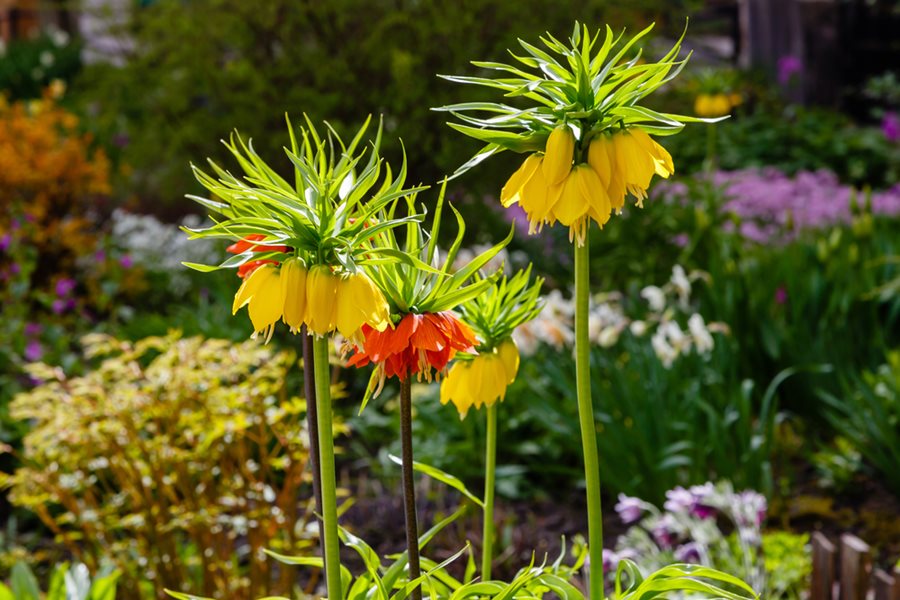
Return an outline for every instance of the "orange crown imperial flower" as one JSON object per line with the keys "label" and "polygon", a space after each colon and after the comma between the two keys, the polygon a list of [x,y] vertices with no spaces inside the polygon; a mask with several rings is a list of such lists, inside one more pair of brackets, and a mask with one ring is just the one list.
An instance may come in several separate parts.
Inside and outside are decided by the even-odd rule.
{"label": "orange crown imperial flower", "polygon": [[394,377],[404,380],[411,374],[416,374],[419,380],[431,381],[434,374],[442,372],[457,352],[475,353],[476,338],[474,332],[450,311],[443,311],[435,313],[406,314],[395,327],[379,331],[367,325],[362,326],[364,341],[363,345],[354,347],[354,354],[347,360],[349,364],[360,368],[374,362],[377,366],[379,380],[378,391],[382,386],[385,378]]}

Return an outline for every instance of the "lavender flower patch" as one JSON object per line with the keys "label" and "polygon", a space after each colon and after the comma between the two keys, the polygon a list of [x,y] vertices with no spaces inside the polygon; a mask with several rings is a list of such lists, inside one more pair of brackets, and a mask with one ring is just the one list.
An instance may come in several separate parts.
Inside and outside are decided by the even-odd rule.
{"label": "lavender flower patch", "polygon": [[[900,186],[873,193],[868,200],[865,194],[841,183],[833,173],[825,170],[800,172],[791,177],[772,167],[716,172],[711,177],[712,184],[721,190],[726,202],[719,209],[725,214],[732,214],[738,217],[738,224],[727,223],[726,227],[734,228],[745,239],[759,243],[786,243],[802,232],[850,223],[854,217],[853,204],[870,207],[871,214],[896,218],[900,213]],[[674,182],[658,186],[658,193],[669,201],[685,202],[689,200],[689,189],[684,183]]]}
{"label": "lavender flower patch", "polygon": [[[725,570],[740,577],[766,598],[797,598],[806,585],[807,570],[778,559],[778,548],[784,545],[783,537],[796,537],[794,557],[808,563],[809,554],[806,536],[795,536],[787,533],[763,534],[767,505],[765,496],[751,490],[735,491],[729,482],[716,484],[708,483],[687,488],[679,487],[669,490],[662,510],[640,499],[620,494],[615,509],[622,521],[631,526],[618,540],[614,550],[604,549],[604,567],[608,573],[614,573],[619,562],[626,559],[634,562],[642,573],[648,574],[673,563],[694,563]],[[775,543],[766,544],[770,535]]]}

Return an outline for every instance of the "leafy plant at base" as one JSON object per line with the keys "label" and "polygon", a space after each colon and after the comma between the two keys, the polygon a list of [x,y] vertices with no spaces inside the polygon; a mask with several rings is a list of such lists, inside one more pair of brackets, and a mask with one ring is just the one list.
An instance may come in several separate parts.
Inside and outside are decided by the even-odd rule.
{"label": "leafy plant at base", "polygon": [[850,442],[874,468],[893,492],[900,495],[900,471],[896,468],[900,461],[900,350],[887,353],[886,362],[874,372],[864,372],[861,377],[849,376],[842,381],[843,392],[839,396],[824,391],[819,394],[827,407],[826,416],[834,429],[844,438]]}
{"label": "leafy plant at base", "polygon": [[[14,504],[34,511],[71,554],[95,570],[106,555],[122,570],[121,590],[130,598],[151,597],[165,586],[191,586],[199,591],[245,597],[264,592],[292,590],[293,576],[257,559],[265,546],[287,551],[311,548],[315,542],[306,526],[312,516],[296,498],[309,482],[304,427],[305,401],[289,395],[283,385],[287,370],[296,362],[292,353],[274,353],[249,342],[237,346],[221,340],[182,339],[175,333],[130,343],[97,334],[83,338],[87,358],[103,361],[82,377],[68,377],[59,369],[40,364],[29,365],[29,373],[43,382],[33,390],[18,396],[11,407],[14,418],[33,420],[21,454],[22,467],[4,480]],[[236,552],[251,559],[248,567],[235,558]]]}
{"label": "leafy plant at base", "polygon": [[0,600],[115,600],[120,571],[108,564],[103,564],[93,578],[84,564],[78,563],[71,565],[64,563],[56,566],[51,575],[47,593],[43,595],[33,573],[25,563],[18,563],[13,567],[9,587],[0,583]]}

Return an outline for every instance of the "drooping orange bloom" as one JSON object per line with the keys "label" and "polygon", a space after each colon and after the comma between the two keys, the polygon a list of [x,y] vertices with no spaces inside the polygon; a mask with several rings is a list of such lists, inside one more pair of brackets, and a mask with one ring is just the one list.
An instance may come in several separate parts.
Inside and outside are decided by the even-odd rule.
{"label": "drooping orange bloom", "polygon": [[[227,247],[226,251],[233,254],[241,254],[249,250],[256,252],[264,252],[268,251],[287,252],[289,247],[282,245],[262,245],[253,243],[264,240],[266,235],[260,234],[252,234],[239,241]],[[262,265],[267,264],[279,264],[274,260],[253,260],[245,263],[238,267],[237,273],[240,278],[245,278]]]}
{"label": "drooping orange bloom", "polygon": [[406,314],[394,329],[388,328],[380,332],[367,325],[362,326],[365,341],[362,348],[354,346],[354,353],[348,360],[349,365],[360,367],[373,363],[382,369],[381,378],[396,377],[403,381],[411,374],[417,374],[419,379],[432,380],[433,372],[442,372],[457,352],[475,353],[476,338],[474,332],[449,310],[435,313]]}

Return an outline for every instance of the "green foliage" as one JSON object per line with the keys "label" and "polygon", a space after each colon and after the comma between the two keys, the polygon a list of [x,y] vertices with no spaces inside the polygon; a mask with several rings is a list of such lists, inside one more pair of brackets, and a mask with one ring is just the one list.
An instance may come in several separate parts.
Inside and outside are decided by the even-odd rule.
{"label": "green foliage", "polygon": [[900,462],[900,350],[887,353],[887,362],[874,371],[864,372],[862,376],[848,375],[842,381],[843,391],[838,395],[822,392],[822,400],[826,403],[828,420],[838,433],[849,441],[853,446],[878,473],[893,492],[900,495],[900,472],[896,469]]}
{"label": "green foliage", "polygon": [[119,571],[109,564],[104,564],[93,578],[84,564],[78,563],[71,565],[64,563],[57,565],[51,575],[47,593],[43,594],[33,573],[25,563],[17,563],[12,570],[9,588],[0,582],[0,600],[115,600]]}
{"label": "green foliage", "polygon": [[838,436],[833,442],[833,446],[827,446],[812,455],[810,459],[817,472],[819,484],[824,488],[833,490],[838,493],[843,493],[849,490],[852,484],[863,469],[863,462],[861,454],[848,439]]}
{"label": "green foliage", "polygon": [[[464,161],[472,149],[469,141],[445,136],[444,116],[421,108],[451,103],[459,91],[433,74],[461,72],[472,56],[495,60],[506,58],[505,49],[515,45],[517,36],[530,39],[548,30],[563,36],[571,31],[572,15],[578,14],[586,23],[612,22],[641,28],[654,19],[676,34],[683,28],[683,16],[698,0],[644,0],[626,5],[605,0],[562,0],[551,5],[539,0],[512,3],[505,0],[440,4],[430,2],[349,0],[298,3],[280,0],[251,4],[238,0],[199,0],[188,3],[163,0],[133,11],[118,25],[110,21],[114,36],[134,39],[133,51],[124,51],[124,65],[99,64],[89,66],[77,83],[82,102],[99,109],[94,124],[101,138],[127,140],[118,157],[135,169],[128,191],[154,201],[178,202],[172,190],[188,190],[193,183],[184,165],[197,156],[209,156],[220,162],[228,154],[215,142],[234,128],[253,135],[262,156],[275,156],[281,147],[282,114],[304,110],[316,120],[327,119],[343,134],[361,115],[382,113],[391,142],[385,149],[393,163],[401,156],[397,138],[416,151],[410,156],[410,169],[424,183],[436,181]],[[483,173],[481,190],[495,190],[503,174]],[[286,159],[273,167],[283,174],[291,167]],[[165,148],[165,161],[160,161],[160,148]]]}
{"label": "green foliage", "polygon": [[783,598],[787,600],[800,600],[808,589],[812,570],[812,562],[808,534],[797,534],[784,531],[764,533],[762,537],[762,548],[765,568],[768,575],[768,588],[772,598]]}
{"label": "green foliage", "polygon": [[646,59],[635,45],[653,29],[653,24],[627,39],[623,32],[617,34],[607,25],[605,30],[592,33],[590,27],[577,23],[566,45],[547,32],[539,38],[543,48],[520,39],[519,44],[526,54],[520,56],[510,51],[518,65],[484,61],[472,61],[474,67],[504,74],[497,77],[441,76],[452,82],[480,86],[502,91],[503,97],[513,102],[520,98],[527,108],[492,102],[469,102],[443,106],[435,110],[448,112],[463,123],[447,123],[454,129],[485,144],[473,157],[457,170],[456,176],[505,149],[521,153],[543,150],[552,130],[562,124],[575,126],[581,150],[586,153],[590,139],[604,131],[637,126],[652,134],[671,135],[680,132],[687,122],[707,121],[693,117],[658,112],[638,103],[677,76],[689,59],[678,60],[684,34],[663,57],[654,62]]}
{"label": "green foliage", "polygon": [[[756,166],[775,165],[790,174],[803,170],[827,169],[836,173],[842,181],[857,185],[878,188],[889,187],[900,181],[900,148],[897,144],[889,142],[879,128],[857,126],[846,116],[826,109],[793,106],[780,110],[761,109],[745,114],[739,110],[736,116],[716,126],[717,144],[717,166],[725,171]],[[688,128],[681,135],[666,139],[665,146],[676,159],[676,165],[682,174],[701,170],[707,153],[707,132],[699,128]]]}
{"label": "green foliage", "polygon": [[50,30],[33,39],[17,39],[5,46],[0,40],[0,96],[6,95],[13,100],[41,97],[43,90],[54,80],[69,81],[81,69],[81,45],[70,40],[68,34],[58,30]]}
{"label": "green foliage", "polygon": [[100,363],[82,377],[67,377],[61,369],[33,363],[27,371],[43,383],[13,400],[12,417],[32,422],[21,456],[22,466],[6,480],[13,504],[33,511],[74,556],[95,569],[106,555],[123,571],[122,590],[131,598],[150,597],[153,589],[176,585],[233,596],[292,589],[292,579],[263,562],[254,561],[249,568],[234,558],[237,552],[256,558],[263,547],[302,552],[313,544],[306,526],[311,514],[296,501],[299,493],[309,498],[304,400],[287,395],[284,379],[296,360],[291,353],[275,353],[251,342],[235,345],[222,340],[183,339],[176,333],[131,343],[96,333],[83,338],[86,358]]}

